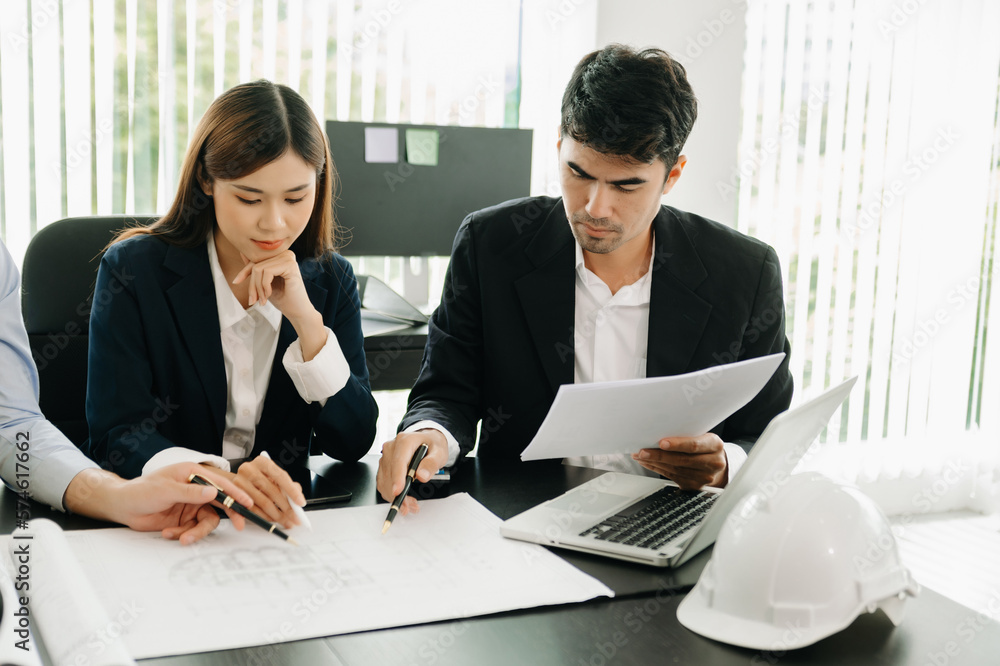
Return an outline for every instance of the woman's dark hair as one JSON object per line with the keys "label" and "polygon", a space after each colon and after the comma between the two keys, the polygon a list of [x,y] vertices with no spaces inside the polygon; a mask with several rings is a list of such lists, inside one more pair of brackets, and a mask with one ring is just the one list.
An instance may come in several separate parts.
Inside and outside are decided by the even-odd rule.
{"label": "woman's dark hair", "polygon": [[263,80],[235,86],[218,97],[209,107],[195,129],[180,172],[177,194],[168,212],[150,226],[129,228],[117,235],[113,243],[138,235],[154,235],[174,245],[191,247],[203,242],[216,222],[212,199],[203,192],[200,182],[211,182],[216,179],[231,180],[244,177],[277,159],[290,150],[315,168],[317,176],[316,198],[308,224],[291,248],[299,259],[318,257],[337,249],[337,227],[333,211],[333,196],[336,174],[325,133],[303,98],[289,87]]}
{"label": "woman's dark hair", "polygon": [[629,158],[642,163],[651,163],[659,157],[666,164],[668,173],[675,163],[697,117],[697,101],[687,79],[684,67],[664,51],[657,49],[636,50],[620,44],[613,44],[585,56],[577,65],[564,93],[562,104],[560,133],[601,153]]}

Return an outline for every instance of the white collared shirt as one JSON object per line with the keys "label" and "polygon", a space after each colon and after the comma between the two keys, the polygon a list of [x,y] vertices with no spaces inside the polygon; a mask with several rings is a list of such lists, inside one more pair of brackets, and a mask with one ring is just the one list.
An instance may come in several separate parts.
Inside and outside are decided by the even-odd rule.
{"label": "white collared shirt", "polygon": [[208,252],[219,316],[221,339],[228,391],[225,426],[223,436],[223,457],[230,459],[246,457],[252,449],[255,429],[260,417],[275,355],[282,316],[281,312],[270,302],[263,305],[258,301],[245,310],[234,294],[222,271],[214,241],[214,234],[209,234]]}
{"label": "white collared shirt", "polygon": [[[574,241],[576,260],[574,339],[574,383],[584,383],[642,378],[646,377],[646,366],[653,255],[644,275],[634,283],[622,287],[613,295],[607,284],[585,266],[582,247]],[[648,476],[659,476],[640,465],[627,454],[613,454],[602,456],[582,456],[565,458],[567,464]],[[461,449],[448,429],[432,421],[421,421],[407,428],[404,432],[413,432],[425,428],[437,429],[445,435],[449,448],[448,466],[455,464]],[[732,477],[746,459],[746,452],[736,444],[724,443],[729,468],[728,479]],[[651,442],[649,447],[654,448],[657,442]]]}
{"label": "white collared shirt", "polygon": [[[574,337],[574,383],[585,383],[646,378],[650,298],[652,280],[653,252],[644,275],[634,283],[622,287],[613,295],[607,284],[586,267],[582,247],[575,242],[576,271]],[[643,467],[628,454],[611,454],[598,456],[581,456],[565,458],[566,464],[655,477],[660,476]],[[738,445],[725,443],[730,479],[746,458],[746,452]],[[656,442],[651,442],[648,448],[656,448]]]}
{"label": "white collared shirt", "polygon": [[[222,457],[206,454],[181,447],[165,450],[153,456],[143,468],[144,475],[171,463],[184,461],[205,462],[229,470],[227,459],[247,458],[253,449],[257,423],[260,419],[269,383],[283,315],[271,302],[262,305],[259,301],[245,310],[234,294],[222,271],[214,241],[214,234],[210,231],[207,243],[209,263],[214,284],[227,384],[227,401]],[[300,396],[308,402],[316,401],[325,406],[326,399],[345,387],[350,376],[350,368],[334,333],[327,327],[327,342],[312,360],[304,363],[300,343],[297,339],[287,348],[282,360]]]}

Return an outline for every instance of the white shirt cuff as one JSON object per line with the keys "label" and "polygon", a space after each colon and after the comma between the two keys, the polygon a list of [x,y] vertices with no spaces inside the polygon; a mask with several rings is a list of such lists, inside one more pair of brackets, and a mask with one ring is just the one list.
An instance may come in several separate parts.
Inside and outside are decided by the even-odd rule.
{"label": "white shirt cuff", "polygon": [[451,433],[445,428],[436,422],[428,420],[424,420],[416,423],[410,426],[403,431],[405,433],[411,433],[426,429],[432,429],[441,432],[446,438],[448,446],[449,457],[445,467],[453,466],[457,462],[461,449],[457,441]]}
{"label": "white shirt cuff", "polygon": [[173,464],[184,462],[190,462],[198,464],[207,464],[227,472],[231,471],[229,461],[223,457],[196,451],[182,447],[172,447],[163,450],[153,456],[143,467],[142,475],[146,475]]}
{"label": "white shirt cuff", "polygon": [[351,374],[349,366],[334,332],[326,326],[327,336],[326,343],[315,357],[308,362],[303,360],[300,341],[297,339],[290,344],[283,357],[282,362],[299,394],[307,403],[318,402],[323,406],[328,398],[334,395],[347,385]]}
{"label": "white shirt cuff", "polygon": [[728,477],[726,481],[727,485],[735,476],[747,458],[747,454],[743,448],[736,444],[724,442],[724,450],[727,458],[728,466]]}

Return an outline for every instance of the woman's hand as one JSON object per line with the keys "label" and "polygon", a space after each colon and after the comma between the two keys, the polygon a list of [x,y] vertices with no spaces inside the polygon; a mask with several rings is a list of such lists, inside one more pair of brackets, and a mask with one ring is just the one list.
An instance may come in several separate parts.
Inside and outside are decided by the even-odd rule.
{"label": "woman's hand", "polygon": [[260,515],[289,529],[301,522],[292,509],[288,497],[299,506],[305,506],[306,501],[300,485],[292,480],[290,476],[272,460],[259,455],[256,459],[243,463],[236,474],[230,476],[233,483],[247,492],[253,501],[253,510]]}
{"label": "woman's hand", "polygon": [[241,254],[245,265],[233,281],[233,285],[248,280],[249,305],[259,302],[265,304],[270,300],[289,321],[295,329],[300,342],[304,361],[310,361],[325,345],[327,336],[322,317],[308,297],[295,255],[291,250],[287,250],[259,262],[253,262]]}
{"label": "woman's hand", "polygon": [[249,305],[259,302],[265,305],[269,300],[291,321],[304,317],[315,310],[308,298],[295,255],[291,250],[286,250],[278,254],[258,262],[251,261],[244,255],[240,255],[245,264],[232,282],[237,285],[247,279],[249,292]]}

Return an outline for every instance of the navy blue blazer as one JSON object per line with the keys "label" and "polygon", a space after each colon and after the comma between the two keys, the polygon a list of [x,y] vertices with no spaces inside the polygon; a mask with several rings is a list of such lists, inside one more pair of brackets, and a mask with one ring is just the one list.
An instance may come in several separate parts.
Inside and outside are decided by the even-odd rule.
{"label": "navy blue blazer", "polygon": [[[228,394],[217,305],[206,244],[191,248],[176,247],[152,236],[139,236],[113,245],[104,255],[99,269],[91,313],[86,410],[90,437],[83,450],[102,466],[130,479],[141,474],[142,466],[157,452],[176,445],[221,456]],[[300,397],[280,359],[297,336],[288,319],[282,319],[276,353],[251,456],[266,450],[282,466],[303,462],[308,455],[322,452],[342,461],[355,461],[368,452],[375,436],[377,407],[371,393],[364,353],[357,282],[350,265],[342,256],[331,254],[328,261],[304,260],[299,265],[309,298],[338,339],[352,372],[348,384],[321,407],[318,403],[308,404]]]}
{"label": "navy blue blazer", "polygon": [[[478,456],[517,459],[537,431],[561,385],[574,383],[575,244],[560,198],[538,197],[507,202],[468,215],[456,235],[441,303],[431,318],[421,370],[409,398],[409,405],[400,430],[426,418],[442,424],[455,436],[464,454],[475,445],[476,425],[481,421]],[[711,430],[722,438],[749,450],[770,420],[789,406],[793,389],[789,366],[781,277],[777,256],[771,246],[710,220],[663,205],[655,218],[646,373],[649,377],[681,374],[721,364],[785,351],[786,357],[762,390],[749,403]]]}

